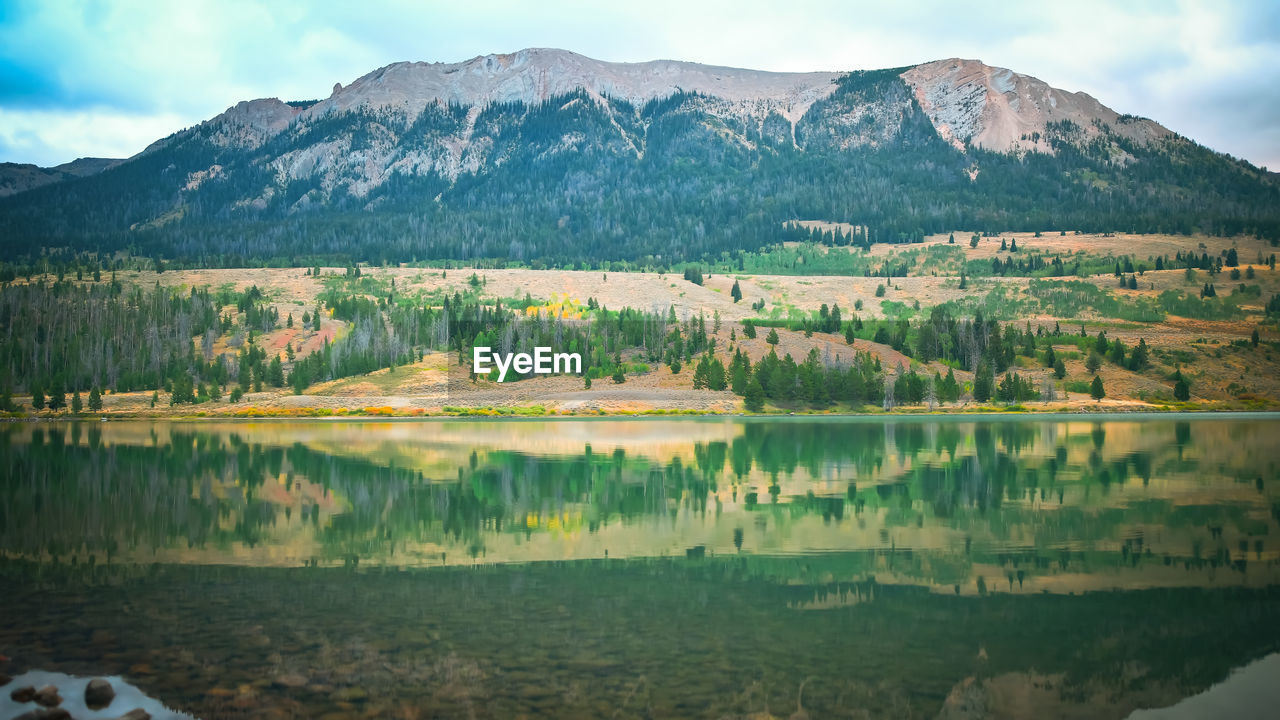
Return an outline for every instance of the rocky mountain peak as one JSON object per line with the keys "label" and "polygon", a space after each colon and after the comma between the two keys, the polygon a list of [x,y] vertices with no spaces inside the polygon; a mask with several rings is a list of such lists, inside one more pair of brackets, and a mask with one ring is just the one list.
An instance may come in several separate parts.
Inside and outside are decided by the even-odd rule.
{"label": "rocky mountain peak", "polygon": [[604,62],[565,50],[532,48],[508,54],[490,54],[457,63],[400,62],[383,67],[358,79],[307,111],[311,116],[361,107],[398,109],[416,115],[427,103],[438,102],[470,106],[512,102],[534,104],[580,89],[597,98],[612,97],[638,105],[683,91],[694,92],[734,102],[764,101],[784,107],[786,114],[800,116],[813,102],[831,93],[841,72],[782,73],[759,71],[666,60],[632,63]]}
{"label": "rocky mountain peak", "polygon": [[1100,132],[1094,121],[1100,121],[1120,135],[1144,142],[1169,135],[1170,131],[1149,119],[1122,117],[1086,93],[1074,93],[1053,88],[1039,79],[1003,68],[989,66],[978,60],[951,58],[917,65],[905,71],[901,76],[912,88],[919,103],[943,138],[961,148],[967,145],[997,151],[1024,150],[1051,152],[1045,133],[1047,124],[1066,120],[1072,122],[1089,136]]}

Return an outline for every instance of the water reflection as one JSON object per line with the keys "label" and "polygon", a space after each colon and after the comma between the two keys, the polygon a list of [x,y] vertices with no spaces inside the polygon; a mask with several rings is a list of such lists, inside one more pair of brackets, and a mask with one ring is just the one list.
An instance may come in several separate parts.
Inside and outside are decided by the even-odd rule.
{"label": "water reflection", "polygon": [[1265,416],[1198,420],[640,421],[184,424],[180,423],[19,424],[0,429],[0,654],[13,657],[9,675],[33,669],[120,677],[155,699],[204,719],[255,717],[795,717],[1125,716],[1136,709],[1172,706],[1280,647],[1277,467],[1271,447],[1280,423]]}
{"label": "water reflection", "polygon": [[0,489],[0,548],[10,555],[81,563],[165,561],[253,565],[374,565],[419,566],[605,558],[742,556],[761,573],[774,576],[781,556],[808,557],[801,580],[857,581],[875,576],[951,592],[1069,592],[1096,588],[1192,585],[1264,585],[1276,582],[1280,507],[1276,461],[1268,448],[1280,421],[1252,418],[1224,420],[988,421],[634,421],[190,424],[139,423],[23,425],[0,431],[0,449],[6,481]]}

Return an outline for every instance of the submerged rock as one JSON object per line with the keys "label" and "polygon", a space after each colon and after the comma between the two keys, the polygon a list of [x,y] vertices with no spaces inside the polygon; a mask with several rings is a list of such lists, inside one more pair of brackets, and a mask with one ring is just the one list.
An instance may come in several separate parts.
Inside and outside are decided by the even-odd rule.
{"label": "submerged rock", "polygon": [[49,685],[42,688],[35,693],[34,699],[37,704],[47,707],[53,707],[61,704],[62,699],[54,685]]}
{"label": "submerged rock", "polygon": [[149,713],[142,709],[134,709],[117,718],[117,720],[150,720],[151,716]]}
{"label": "submerged rock", "polygon": [[62,708],[39,708],[22,714],[12,720],[71,720],[71,714]]}
{"label": "submerged rock", "polygon": [[25,686],[12,691],[10,696],[13,701],[20,703],[25,703],[34,700],[36,693],[36,689],[32,686]]}
{"label": "submerged rock", "polygon": [[293,673],[279,676],[274,679],[274,684],[281,687],[290,688],[300,688],[307,685],[307,678],[299,674]]}
{"label": "submerged rock", "polygon": [[100,678],[91,679],[86,687],[84,695],[86,705],[89,709],[96,710],[107,707],[111,703],[115,696],[115,691],[109,682]]}

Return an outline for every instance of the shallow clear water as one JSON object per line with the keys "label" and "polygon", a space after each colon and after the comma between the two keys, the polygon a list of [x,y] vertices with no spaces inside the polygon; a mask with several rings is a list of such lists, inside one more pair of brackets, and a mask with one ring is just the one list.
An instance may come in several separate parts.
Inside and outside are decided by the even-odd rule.
{"label": "shallow clear water", "polygon": [[1280,648],[1280,473],[1275,446],[1280,420],[1268,417],[1163,418],[659,420],[16,424],[0,429],[0,654],[12,657],[9,675],[28,670],[120,676],[168,706],[202,717],[962,717],[1044,715],[1123,717],[1136,709],[1171,706]]}

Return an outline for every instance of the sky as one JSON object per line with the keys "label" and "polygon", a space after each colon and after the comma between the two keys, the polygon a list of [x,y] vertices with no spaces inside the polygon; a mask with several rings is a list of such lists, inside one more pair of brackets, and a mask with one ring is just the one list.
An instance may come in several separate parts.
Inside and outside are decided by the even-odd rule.
{"label": "sky", "polygon": [[612,62],[673,59],[774,71],[849,70],[904,66],[947,57],[972,58],[1039,78],[1060,89],[1087,92],[1115,111],[1149,117],[1211,148],[1274,170],[1280,169],[1280,3],[1275,0],[1153,1],[1042,3],[966,2],[713,2],[683,1],[512,2],[395,0],[342,3],[319,0],[197,0],[134,2],[99,0],[0,0],[0,161],[53,165],[84,156],[127,157],[162,137],[216,115],[240,100],[257,98],[316,99],[380,66],[403,60],[452,62],[530,47],[558,47]]}

